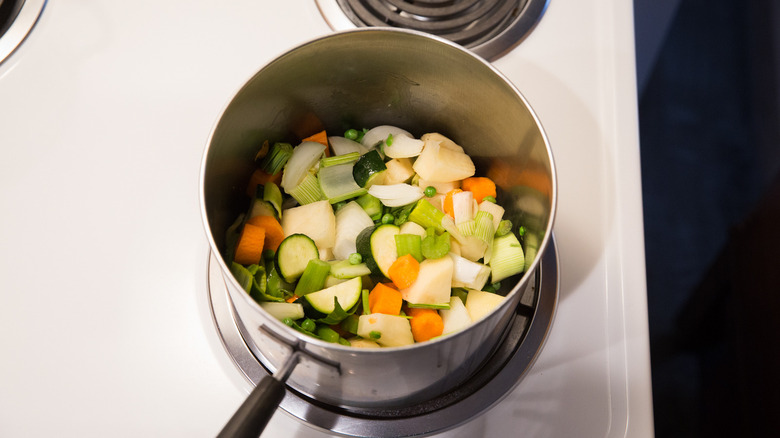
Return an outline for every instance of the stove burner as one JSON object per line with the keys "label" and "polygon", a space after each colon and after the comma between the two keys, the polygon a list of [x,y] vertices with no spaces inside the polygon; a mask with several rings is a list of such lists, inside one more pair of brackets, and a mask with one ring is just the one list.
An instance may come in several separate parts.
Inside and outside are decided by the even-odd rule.
{"label": "stove burner", "polygon": [[[436,35],[461,45],[490,60],[496,59],[518,44],[532,29],[541,17],[549,0],[348,0],[316,0],[321,11],[333,29],[342,30],[347,22],[358,27],[397,27],[420,31]],[[338,14],[345,16],[346,20]]]}
{"label": "stove burner", "polygon": [[[310,426],[342,435],[381,438],[429,435],[458,426],[492,407],[512,391],[535,360],[545,340],[551,325],[558,297],[558,263],[555,245],[552,239],[529,286],[521,300],[503,341],[490,359],[472,378],[454,390],[419,404],[398,409],[364,409],[326,404],[299,393],[289,388],[279,407]],[[209,266],[209,296],[213,318],[223,344],[234,363],[248,380],[255,386],[262,377],[272,373],[261,364],[257,351],[242,334],[246,329],[233,308],[218,264],[212,254]]]}

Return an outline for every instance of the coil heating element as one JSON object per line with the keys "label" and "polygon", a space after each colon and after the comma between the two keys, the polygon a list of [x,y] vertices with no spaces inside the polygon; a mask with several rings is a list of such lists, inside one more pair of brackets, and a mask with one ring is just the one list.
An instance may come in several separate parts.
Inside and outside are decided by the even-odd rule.
{"label": "coil heating element", "polygon": [[[335,0],[341,11],[356,27],[395,27],[416,30],[436,35],[466,47],[488,59],[496,59],[518,44],[532,29],[539,20],[547,6],[548,0],[340,0]],[[326,2],[319,0],[320,8],[327,20],[328,9],[323,7]]]}

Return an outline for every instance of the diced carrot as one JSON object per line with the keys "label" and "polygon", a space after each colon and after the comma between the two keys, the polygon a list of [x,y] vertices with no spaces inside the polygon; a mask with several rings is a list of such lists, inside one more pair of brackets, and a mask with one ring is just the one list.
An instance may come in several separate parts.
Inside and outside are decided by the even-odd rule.
{"label": "diced carrot", "polygon": [[393,315],[398,315],[400,313],[403,302],[401,292],[383,283],[378,283],[369,294],[369,306],[371,313],[381,313]]}
{"label": "diced carrot", "polygon": [[452,196],[456,193],[464,191],[460,189],[452,189],[446,193],[444,200],[442,205],[444,213],[454,219],[454,212]]}
{"label": "diced carrot", "polygon": [[254,216],[247,221],[247,223],[264,229],[265,235],[265,244],[264,249],[270,249],[276,251],[279,245],[284,239],[285,235],[281,225],[278,220],[272,216]]}
{"label": "diced carrot", "polygon": [[278,185],[281,180],[282,172],[278,172],[276,175],[272,175],[260,169],[257,169],[251,174],[248,186],[246,192],[249,197],[253,197],[255,195],[256,189],[258,185],[264,185],[269,182],[273,182]]}
{"label": "diced carrot", "polygon": [[300,297],[294,294],[292,296],[288,297],[285,301],[289,303],[293,303],[294,302],[298,299],[300,298]]}
{"label": "diced carrot", "polygon": [[463,190],[471,191],[475,200],[479,203],[481,203],[485,197],[490,196],[494,198],[496,197],[496,185],[492,180],[486,177],[470,177],[463,180],[461,186]]}
{"label": "diced carrot", "polygon": [[410,323],[413,337],[416,342],[423,342],[442,334],[444,326],[442,318],[436,310],[421,308],[409,308],[407,314],[412,317]]}
{"label": "diced carrot", "polygon": [[410,253],[397,258],[391,265],[388,270],[389,277],[395,286],[401,289],[409,288],[416,280],[420,269],[420,264]]}
{"label": "diced carrot", "polygon": [[234,260],[237,263],[246,265],[257,264],[261,260],[265,238],[265,229],[248,223],[243,227],[236,249]]}
{"label": "diced carrot", "polygon": [[329,143],[328,145],[327,131],[323,130],[319,132],[308,137],[303,139],[302,141],[310,141],[320,143],[326,146],[325,155],[330,157]]}

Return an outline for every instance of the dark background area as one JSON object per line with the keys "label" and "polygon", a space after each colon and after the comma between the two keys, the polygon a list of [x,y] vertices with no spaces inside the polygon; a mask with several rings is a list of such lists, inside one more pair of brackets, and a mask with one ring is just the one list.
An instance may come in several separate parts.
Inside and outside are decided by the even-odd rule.
{"label": "dark background area", "polygon": [[[639,112],[647,276],[655,426],[656,437],[780,436],[780,283],[780,111],[780,69],[780,2],[773,0],[681,0],[665,14],[660,8],[665,2],[635,0],[638,75],[640,88]],[[658,44],[652,45],[653,29]]]}

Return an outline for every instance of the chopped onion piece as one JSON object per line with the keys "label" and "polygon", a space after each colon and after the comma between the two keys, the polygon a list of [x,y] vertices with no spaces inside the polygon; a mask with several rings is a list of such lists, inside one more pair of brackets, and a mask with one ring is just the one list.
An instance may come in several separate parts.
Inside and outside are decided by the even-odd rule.
{"label": "chopped onion piece", "polygon": [[414,186],[404,183],[399,184],[385,185],[373,185],[369,188],[368,193],[377,198],[386,206],[395,207],[406,205],[417,201],[423,197],[423,190],[416,186]]}
{"label": "chopped onion piece", "polygon": [[311,168],[318,162],[322,154],[325,150],[326,146],[317,142],[305,141],[293,149],[293,154],[287,162],[284,169],[280,186],[281,185],[288,194],[297,187]]}
{"label": "chopped onion piece", "polygon": [[386,156],[393,158],[404,158],[415,157],[419,155],[423,148],[424,142],[405,135],[399,135],[392,136],[393,139],[390,145],[386,144],[383,150]]}
{"label": "chopped onion piece", "polygon": [[362,155],[369,150],[360,143],[353,140],[348,139],[344,137],[336,136],[330,136],[328,140],[333,151],[334,155],[338,156],[353,152],[357,152]]}
{"label": "chopped onion piece", "polygon": [[388,125],[381,125],[367,131],[364,135],[361,141],[362,145],[370,149],[375,147],[379,144],[385,142],[391,134],[393,138],[404,135],[410,138],[413,137],[411,133],[401,128]]}

